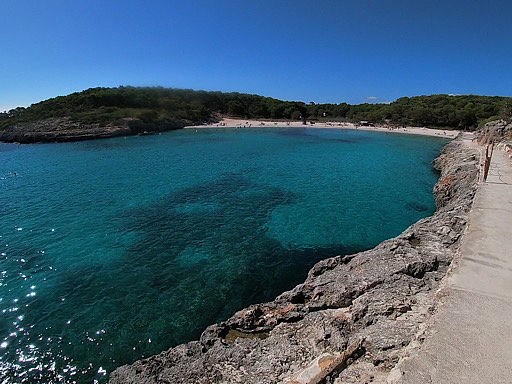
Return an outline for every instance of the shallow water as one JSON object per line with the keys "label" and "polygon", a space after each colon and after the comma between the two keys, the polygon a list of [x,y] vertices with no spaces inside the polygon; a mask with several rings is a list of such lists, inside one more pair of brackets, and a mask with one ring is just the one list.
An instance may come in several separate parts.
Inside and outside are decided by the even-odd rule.
{"label": "shallow water", "polygon": [[105,382],[114,368],[198,337],[206,325],[225,319],[248,304],[265,301],[301,282],[314,262],[327,257],[368,249],[404,230],[410,224],[434,212],[432,190],[438,176],[429,165],[446,141],[438,138],[331,129],[257,128],[248,130],[226,129],[181,130],[154,136],[134,137],[61,144],[35,145],[0,144],[0,374],[4,383],[41,382]]}

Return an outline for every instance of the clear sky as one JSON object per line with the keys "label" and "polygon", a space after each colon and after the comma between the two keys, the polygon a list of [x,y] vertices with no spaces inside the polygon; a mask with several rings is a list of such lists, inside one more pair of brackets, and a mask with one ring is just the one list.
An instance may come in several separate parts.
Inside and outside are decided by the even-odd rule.
{"label": "clear sky", "polygon": [[0,110],[97,86],[148,85],[255,93],[283,99],[322,102],[389,102],[399,97],[434,93],[512,95],[512,1],[508,0],[309,0],[236,0],[197,1],[143,0],[2,0],[0,4]]}

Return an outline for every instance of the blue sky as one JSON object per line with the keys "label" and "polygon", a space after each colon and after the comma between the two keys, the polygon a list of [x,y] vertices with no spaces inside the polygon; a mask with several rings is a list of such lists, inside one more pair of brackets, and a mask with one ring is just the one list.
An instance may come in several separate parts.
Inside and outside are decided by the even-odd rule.
{"label": "blue sky", "polygon": [[512,1],[438,0],[354,0],[318,1],[289,0],[214,1],[56,0],[2,0],[0,7],[0,110],[97,86],[150,85],[255,93],[283,99],[322,102],[388,102],[399,97],[434,93],[512,95],[512,22]]}

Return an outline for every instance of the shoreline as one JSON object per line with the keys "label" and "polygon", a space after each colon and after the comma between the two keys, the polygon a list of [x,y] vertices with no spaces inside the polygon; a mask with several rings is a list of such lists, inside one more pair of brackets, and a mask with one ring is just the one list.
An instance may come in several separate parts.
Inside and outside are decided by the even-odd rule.
{"label": "shoreline", "polygon": [[[434,214],[415,223],[395,238],[387,240],[370,250],[351,255],[338,256],[320,261],[309,272],[305,282],[282,294],[270,302],[252,305],[238,312],[226,321],[207,327],[199,341],[194,341],[174,347],[157,355],[118,368],[110,374],[110,384],[133,383],[157,383],[163,379],[178,383],[306,383],[300,379],[312,374],[326,374],[338,383],[344,382],[363,383],[370,379],[384,383],[391,369],[397,364],[403,352],[430,318],[439,301],[435,294],[456,256],[462,235],[465,230],[478,179],[479,152],[460,137],[446,144],[432,165],[442,172],[433,192],[437,208]],[[342,361],[343,369],[329,370],[335,362]]]}
{"label": "shoreline", "polygon": [[381,132],[388,133],[411,134],[447,138],[454,139],[461,132],[458,130],[446,130],[421,127],[393,127],[380,125],[374,126],[362,126],[351,123],[339,122],[324,122],[311,124],[309,121],[305,126],[301,121],[280,121],[270,120],[244,119],[224,118],[217,123],[198,125],[185,126],[184,129],[225,128],[262,128],[266,127],[301,128],[340,129],[351,130],[359,130]]}
{"label": "shoreline", "polygon": [[462,131],[436,129],[421,127],[395,127],[383,125],[371,126],[365,126],[343,122],[325,122],[304,124],[300,121],[282,121],[241,119],[225,118],[216,123],[173,126],[168,124],[144,123],[136,119],[123,119],[117,124],[112,123],[106,124],[93,123],[89,124],[83,124],[72,121],[68,118],[50,118],[38,122],[21,124],[11,127],[0,132],[0,142],[5,143],[30,144],[42,144],[72,142],[112,138],[116,137],[157,134],[170,131],[182,129],[229,128],[281,127],[331,129],[360,130],[387,133],[410,134],[437,137],[449,139],[455,138]]}
{"label": "shoreline", "polygon": [[506,149],[501,147],[503,136],[496,139],[497,145],[492,155],[487,179],[479,184],[469,216],[469,224],[462,240],[460,250],[438,292],[439,303],[436,311],[417,338],[419,342],[411,344],[390,376],[390,384],[423,383],[469,383],[478,381],[484,383],[509,383],[512,375],[509,364],[512,358],[512,334],[508,332],[512,306],[512,270],[510,266],[512,262],[510,231],[512,224],[512,188],[512,163]]}

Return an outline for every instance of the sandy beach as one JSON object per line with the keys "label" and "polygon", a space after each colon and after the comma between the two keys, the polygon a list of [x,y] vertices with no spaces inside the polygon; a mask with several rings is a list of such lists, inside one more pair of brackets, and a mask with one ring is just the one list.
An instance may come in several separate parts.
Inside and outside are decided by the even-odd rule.
{"label": "sandy beach", "polygon": [[203,125],[189,126],[184,128],[213,128],[217,127],[236,128],[267,127],[279,127],[322,128],[349,129],[375,131],[391,133],[412,134],[450,138],[454,138],[459,134],[459,130],[448,130],[434,129],[423,127],[404,127],[374,126],[365,126],[344,122],[328,122],[312,123],[308,121],[306,125],[299,121],[279,121],[224,118],[217,123]]}

